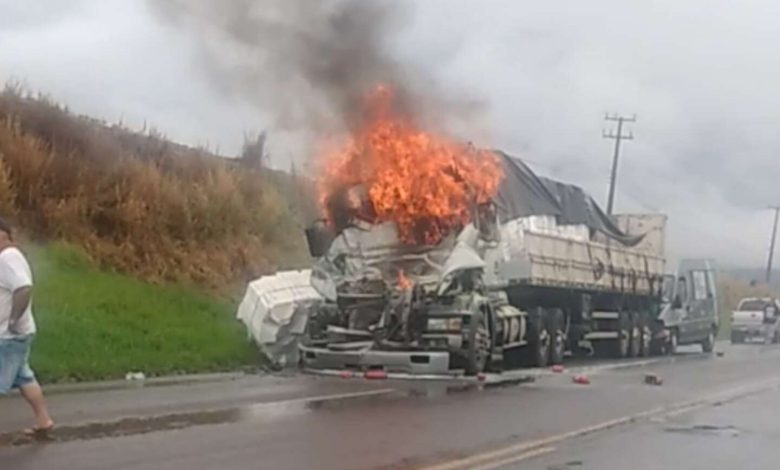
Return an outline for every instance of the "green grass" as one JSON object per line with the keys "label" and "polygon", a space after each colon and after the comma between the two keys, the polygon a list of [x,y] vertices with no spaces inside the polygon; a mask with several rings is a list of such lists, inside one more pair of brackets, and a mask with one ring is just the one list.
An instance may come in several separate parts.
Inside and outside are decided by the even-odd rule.
{"label": "green grass", "polygon": [[106,379],[123,377],[129,371],[141,371],[149,376],[181,373],[231,370],[257,361],[257,349],[248,342],[244,329],[234,318],[234,305],[187,288],[155,286],[124,275],[97,270],[78,249],[62,243],[27,249],[35,273],[34,308],[38,331],[30,363],[44,382]]}

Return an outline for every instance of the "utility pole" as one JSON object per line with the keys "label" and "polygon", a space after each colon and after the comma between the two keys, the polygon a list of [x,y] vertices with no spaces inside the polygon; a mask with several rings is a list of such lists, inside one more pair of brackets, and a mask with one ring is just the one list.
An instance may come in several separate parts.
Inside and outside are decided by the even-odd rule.
{"label": "utility pole", "polygon": [[633,140],[633,135],[629,130],[629,134],[623,134],[623,124],[626,122],[636,122],[636,115],[632,115],[631,117],[627,117],[615,114],[606,114],[604,120],[617,122],[617,126],[616,131],[603,131],[603,138],[615,140],[614,152],[611,173],[607,206],[607,213],[611,215],[613,211],[615,187],[616,189],[617,170],[619,158],[620,145],[622,140]]}
{"label": "utility pole", "polygon": [[767,263],[766,277],[766,281],[767,285],[770,283],[771,279],[773,259],[776,239],[778,226],[778,220],[780,216],[780,206],[773,206],[769,208],[774,211],[774,220],[771,238],[770,243],[769,255]]}

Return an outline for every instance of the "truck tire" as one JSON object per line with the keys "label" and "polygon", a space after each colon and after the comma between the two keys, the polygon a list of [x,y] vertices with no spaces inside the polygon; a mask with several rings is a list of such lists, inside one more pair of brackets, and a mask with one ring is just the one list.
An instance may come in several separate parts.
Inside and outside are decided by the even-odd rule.
{"label": "truck tire", "polygon": [[640,357],[646,357],[652,355],[652,331],[650,327],[647,314],[643,312],[639,312],[639,326],[641,334],[640,341]]}
{"label": "truck tire", "polygon": [[562,364],[564,360],[566,345],[566,336],[564,315],[562,309],[551,309],[547,311],[547,329],[550,341],[549,363],[556,365]]}
{"label": "truck tire", "polygon": [[549,361],[550,345],[550,336],[545,325],[545,317],[546,312],[540,308],[536,308],[529,311],[527,322],[528,327],[527,340],[527,365],[534,367],[546,367]]}
{"label": "truck tire", "polygon": [[612,352],[612,356],[616,358],[624,358],[630,355],[631,333],[632,325],[630,312],[621,311],[619,315],[618,326],[618,338],[612,342],[613,351]]}
{"label": "truck tire", "polygon": [[714,349],[715,340],[715,336],[713,331],[709,331],[707,338],[701,343],[703,353],[712,353]]}
{"label": "truck tire", "polygon": [[642,330],[639,317],[640,316],[639,312],[632,312],[630,315],[630,336],[629,357],[635,358],[640,356],[642,341]]}
{"label": "truck tire", "polygon": [[485,371],[491,356],[492,346],[492,338],[490,332],[488,316],[489,312],[484,309],[480,309],[480,311],[473,314],[469,326],[469,341],[466,353],[465,372],[468,375],[475,375]]}

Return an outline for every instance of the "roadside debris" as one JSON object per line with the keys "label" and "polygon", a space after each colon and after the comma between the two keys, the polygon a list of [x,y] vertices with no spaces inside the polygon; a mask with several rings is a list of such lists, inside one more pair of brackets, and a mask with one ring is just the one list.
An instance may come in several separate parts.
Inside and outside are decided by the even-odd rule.
{"label": "roadside debris", "polygon": [[345,379],[353,378],[354,377],[354,373],[352,371],[346,370],[345,371],[341,371],[339,374],[339,377]]}
{"label": "roadside debris", "polygon": [[591,383],[589,378],[587,376],[583,375],[575,375],[572,379],[573,382],[580,385],[588,385]]}
{"label": "roadside debris", "polygon": [[717,351],[716,354],[717,357],[724,357],[725,353],[722,351]]}
{"label": "roadside debris", "polygon": [[565,370],[563,365],[553,365],[551,369],[553,373],[563,373],[564,371]]}
{"label": "roadside debris", "polygon": [[133,371],[126,373],[125,380],[130,381],[142,381],[146,379],[145,373],[141,372],[131,372]]}
{"label": "roadside debris", "polygon": [[663,379],[659,376],[655,374],[647,374],[644,378],[644,382],[648,385],[659,386],[663,385]]}
{"label": "roadside debris", "polygon": [[386,371],[382,370],[369,370],[364,373],[364,378],[370,380],[383,380],[388,378],[388,375]]}

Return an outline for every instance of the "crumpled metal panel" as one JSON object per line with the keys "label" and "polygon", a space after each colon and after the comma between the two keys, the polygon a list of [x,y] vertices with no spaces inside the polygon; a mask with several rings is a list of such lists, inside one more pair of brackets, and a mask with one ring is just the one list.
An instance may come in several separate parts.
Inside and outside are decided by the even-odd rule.
{"label": "crumpled metal panel", "polygon": [[249,335],[271,359],[280,362],[297,361],[297,342],[305,331],[309,308],[315,303],[319,302],[323,299],[311,285],[311,270],[285,271],[269,276],[264,276],[250,283],[237,312],[237,318],[245,324]]}

